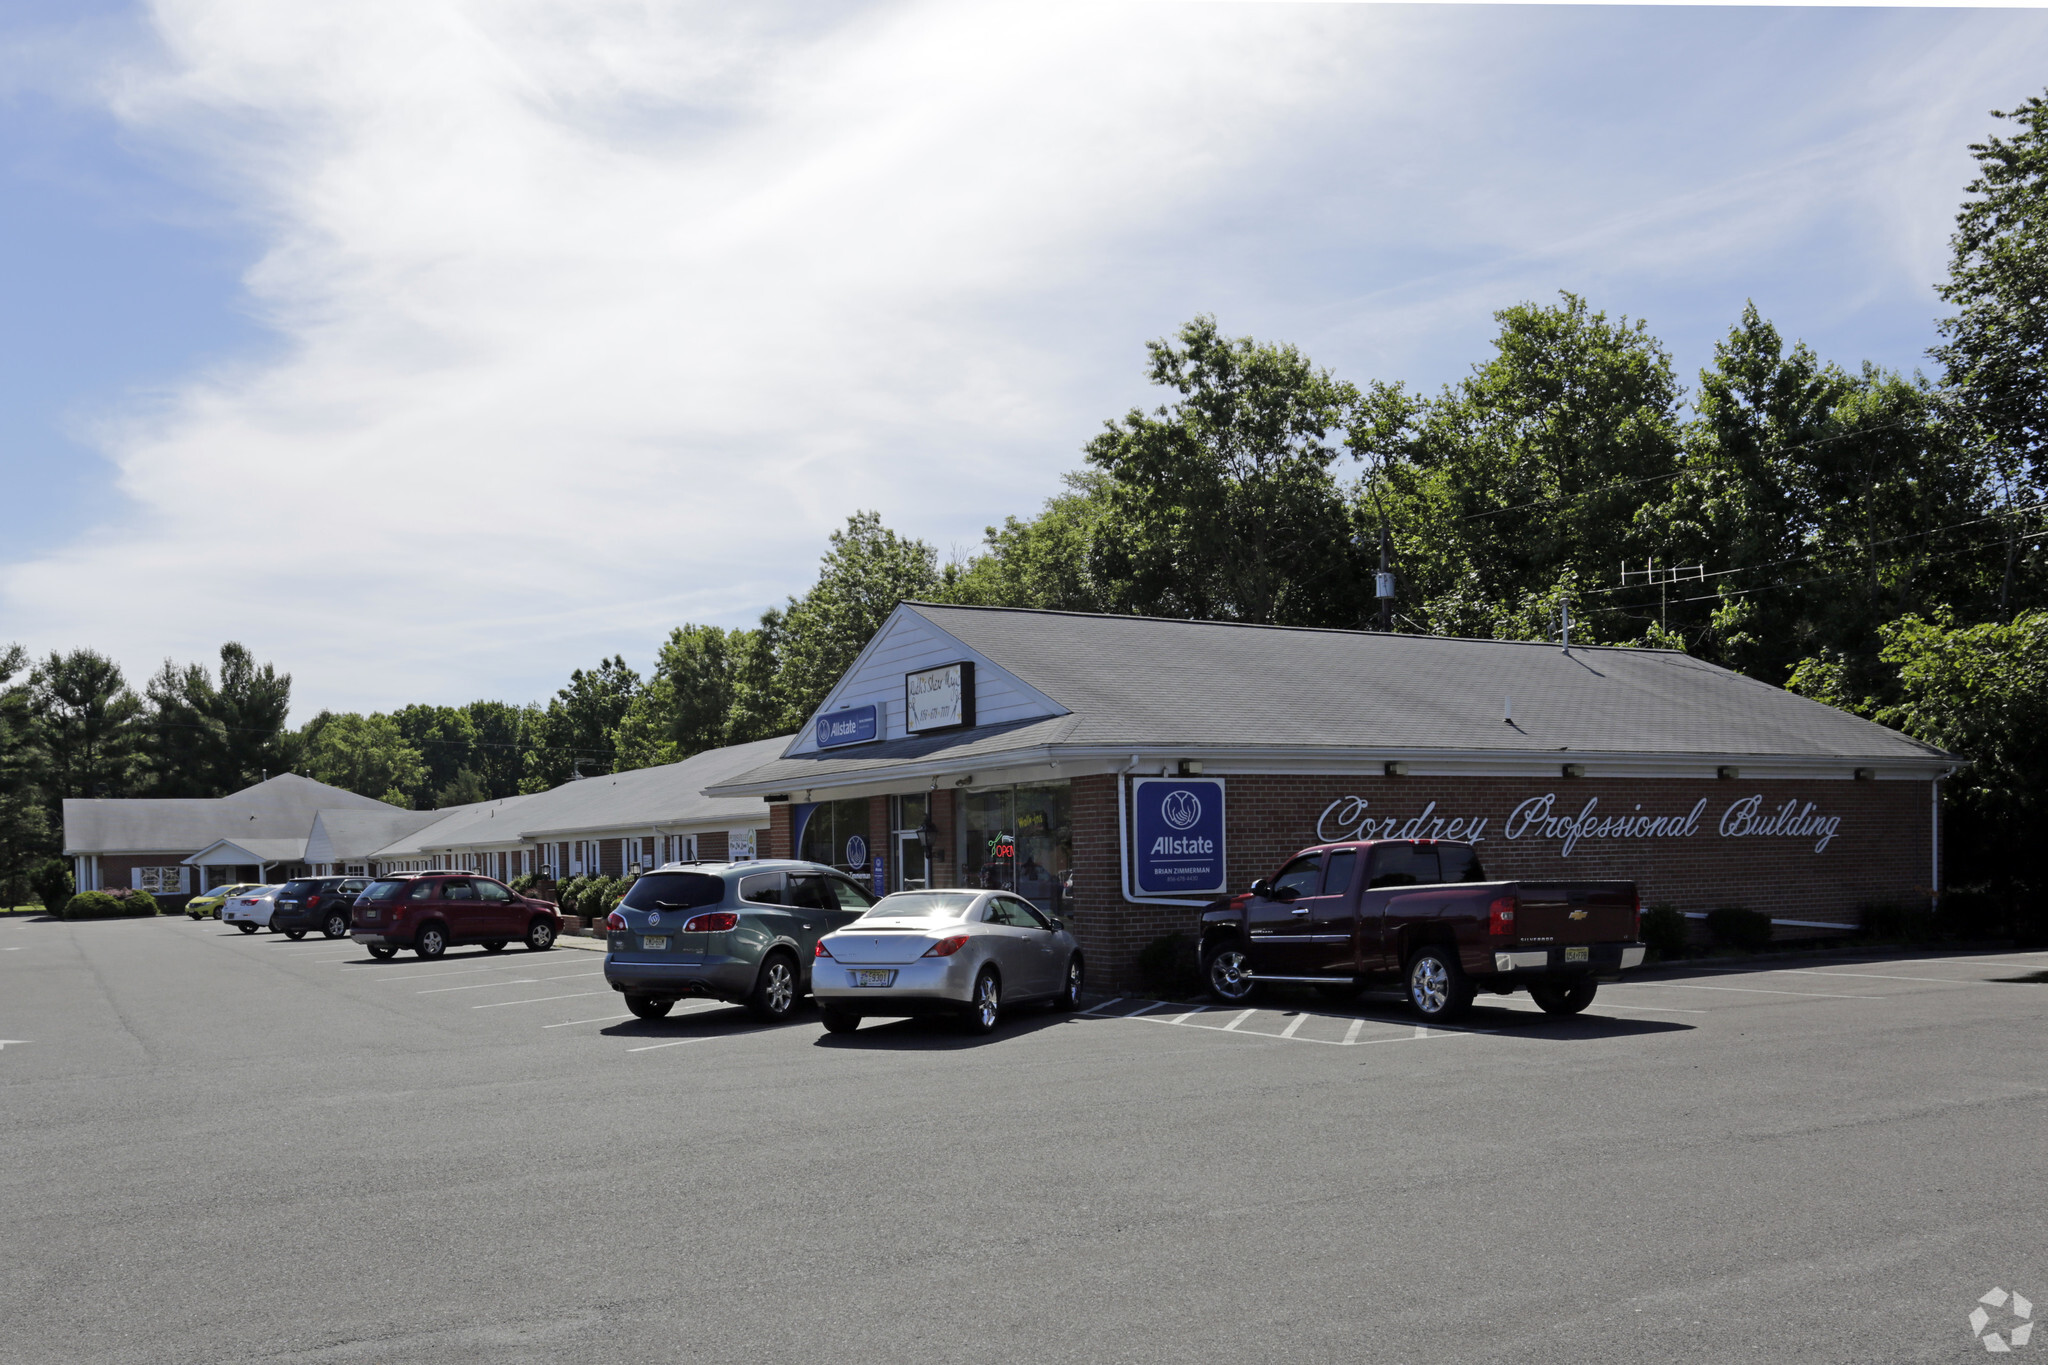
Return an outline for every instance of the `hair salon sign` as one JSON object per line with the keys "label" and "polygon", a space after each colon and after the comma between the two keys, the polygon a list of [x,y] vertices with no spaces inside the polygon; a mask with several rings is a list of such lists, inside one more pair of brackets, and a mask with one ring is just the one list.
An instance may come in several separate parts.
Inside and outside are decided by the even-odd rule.
{"label": "hair salon sign", "polygon": [[[1645,812],[1640,802],[1624,813],[1602,808],[1600,797],[1590,797],[1575,811],[1561,806],[1555,792],[1522,800],[1500,824],[1499,835],[1509,842],[1556,840],[1559,856],[1568,857],[1583,841],[1691,838],[1708,816],[1709,801],[1703,797],[1686,812]],[[1318,841],[1425,838],[1478,843],[1485,841],[1491,816],[1439,816],[1434,800],[1412,818],[1375,815],[1366,797],[1348,796],[1329,803],[1316,824]],[[1815,803],[1795,798],[1765,810],[1762,795],[1751,795],[1734,801],[1721,812],[1715,828],[1722,837],[1779,837],[1810,840],[1815,853],[1824,852],[1839,829],[1841,816],[1820,814]]]}

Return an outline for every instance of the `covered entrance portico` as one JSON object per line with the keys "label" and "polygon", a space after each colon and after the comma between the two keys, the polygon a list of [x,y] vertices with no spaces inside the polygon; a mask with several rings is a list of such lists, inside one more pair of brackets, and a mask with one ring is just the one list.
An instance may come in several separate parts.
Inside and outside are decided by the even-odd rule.
{"label": "covered entrance portico", "polygon": [[268,883],[305,875],[304,841],[256,839],[237,841],[222,839],[182,861],[197,870],[196,877],[201,891],[239,883]]}

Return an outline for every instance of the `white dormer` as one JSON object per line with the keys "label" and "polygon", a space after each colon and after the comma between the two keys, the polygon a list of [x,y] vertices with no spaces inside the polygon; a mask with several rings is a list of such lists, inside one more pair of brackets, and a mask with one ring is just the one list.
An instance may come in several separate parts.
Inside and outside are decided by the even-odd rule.
{"label": "white dormer", "polygon": [[[875,744],[909,738],[905,720],[907,676],[957,663],[973,664],[973,732],[1020,721],[1066,715],[1069,710],[938,626],[907,602],[897,607],[783,753],[783,757],[819,752],[819,720],[836,716],[865,718],[867,707],[874,707]],[[857,755],[868,743],[845,745],[845,752]]]}

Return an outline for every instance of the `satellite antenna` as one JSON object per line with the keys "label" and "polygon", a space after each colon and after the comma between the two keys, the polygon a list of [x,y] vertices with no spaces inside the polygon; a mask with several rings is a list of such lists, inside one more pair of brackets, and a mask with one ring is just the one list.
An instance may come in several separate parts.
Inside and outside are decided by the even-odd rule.
{"label": "satellite antenna", "polygon": [[1625,588],[1637,584],[1658,586],[1660,593],[1659,629],[1667,629],[1668,587],[1676,582],[1704,582],[1704,568],[1702,564],[1687,565],[1659,565],[1653,555],[1642,568],[1631,570],[1623,560],[1621,572],[1621,586]]}

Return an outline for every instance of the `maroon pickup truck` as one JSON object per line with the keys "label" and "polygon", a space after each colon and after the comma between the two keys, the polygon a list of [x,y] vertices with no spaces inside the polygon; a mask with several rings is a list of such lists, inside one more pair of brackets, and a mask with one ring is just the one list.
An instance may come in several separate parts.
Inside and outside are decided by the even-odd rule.
{"label": "maroon pickup truck", "polygon": [[1208,989],[1225,1002],[1244,1001],[1261,981],[1311,983],[1345,995],[1378,980],[1398,979],[1417,1012],[1432,1021],[1453,1019],[1467,1008],[1479,988],[1503,995],[1524,988],[1545,1012],[1569,1016],[1588,1007],[1600,981],[1617,981],[1622,970],[1642,963],[1639,898],[1632,882],[1489,882],[1470,844],[1427,840],[1380,840],[1324,844],[1298,853],[1271,879],[1254,882],[1249,892],[1220,900],[1203,913],[1199,953]]}

